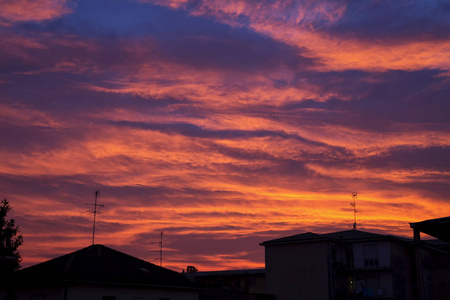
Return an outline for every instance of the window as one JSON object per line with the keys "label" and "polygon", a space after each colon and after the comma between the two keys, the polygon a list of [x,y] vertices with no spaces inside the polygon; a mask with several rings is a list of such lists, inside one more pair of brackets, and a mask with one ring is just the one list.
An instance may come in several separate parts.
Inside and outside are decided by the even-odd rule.
{"label": "window", "polygon": [[354,289],[355,291],[355,278],[353,276],[349,276],[347,279],[348,281],[348,286],[349,290],[353,291]]}
{"label": "window", "polygon": [[364,262],[364,266],[367,267],[378,267],[379,265],[378,250],[378,246],[376,245],[364,245],[363,248]]}

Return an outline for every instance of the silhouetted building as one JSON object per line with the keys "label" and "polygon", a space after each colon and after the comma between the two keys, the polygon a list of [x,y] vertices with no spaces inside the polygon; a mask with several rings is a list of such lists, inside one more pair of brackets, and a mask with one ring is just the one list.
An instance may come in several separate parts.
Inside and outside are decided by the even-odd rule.
{"label": "silhouetted building", "polygon": [[265,248],[266,278],[266,292],[274,295],[280,300],[300,299],[304,300],[311,299],[317,300],[334,299],[365,299],[369,298],[405,300],[410,299],[426,300],[430,299],[449,299],[450,268],[449,270],[450,257],[443,247],[437,248],[438,244],[433,245],[425,242],[419,244],[410,239],[387,235],[377,234],[356,230],[349,230],[324,234],[306,233],[272,240],[261,243]]}
{"label": "silhouetted building", "polygon": [[271,295],[265,294],[265,269],[259,269],[236,270],[218,271],[196,272],[189,272],[189,266],[186,273],[187,277],[196,282],[202,284],[205,288],[200,294],[200,300],[269,300],[276,299]]}
{"label": "silhouetted building", "polygon": [[[417,266],[416,273],[416,282],[415,289],[416,299],[423,300],[430,300],[439,299],[446,300],[450,299],[450,217],[441,218],[412,223],[410,225],[414,232],[415,252],[415,262]],[[439,240],[422,240],[420,234],[421,232],[429,235]]]}
{"label": "silhouetted building", "polygon": [[145,261],[101,245],[94,245],[18,271],[14,275],[15,290],[18,300],[76,300],[80,299],[111,300],[133,299],[198,300],[199,289],[183,275],[168,269],[160,267]]}

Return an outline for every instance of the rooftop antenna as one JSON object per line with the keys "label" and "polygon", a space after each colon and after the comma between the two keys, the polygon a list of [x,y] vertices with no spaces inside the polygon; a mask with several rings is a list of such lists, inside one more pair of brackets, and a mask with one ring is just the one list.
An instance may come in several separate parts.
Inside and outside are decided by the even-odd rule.
{"label": "rooftop antenna", "polygon": [[163,232],[161,232],[160,235],[160,243],[159,241],[160,247],[160,252],[159,250],[160,256],[160,267],[162,267],[163,253]]}
{"label": "rooftop antenna", "polygon": [[95,237],[95,231],[96,215],[97,213],[101,213],[102,212],[98,210],[97,207],[104,207],[104,204],[97,204],[97,200],[99,195],[99,190],[96,190],[95,195],[95,199],[94,204],[90,203],[85,203],[85,204],[94,206],[93,207],[93,211],[87,211],[94,214],[93,222],[92,241],[92,245],[94,245]]}
{"label": "rooftop antenna", "polygon": [[163,232],[160,232],[160,241],[156,243],[159,245],[159,250],[152,250],[149,252],[157,252],[159,253],[159,257],[160,258],[155,258],[152,260],[157,260],[159,259],[160,265],[160,267],[162,267],[163,257]]}
{"label": "rooftop antenna", "polygon": [[356,223],[356,212],[357,214],[356,206],[357,192],[352,192],[352,196],[353,202],[350,203],[350,204],[353,208],[354,213],[354,217],[353,230],[357,230]]}

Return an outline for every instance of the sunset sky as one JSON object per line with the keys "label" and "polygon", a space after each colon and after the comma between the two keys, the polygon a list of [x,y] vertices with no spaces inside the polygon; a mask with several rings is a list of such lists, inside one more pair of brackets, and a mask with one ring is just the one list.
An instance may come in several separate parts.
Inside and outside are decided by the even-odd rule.
{"label": "sunset sky", "polygon": [[88,213],[97,188],[100,192],[99,203],[105,206],[97,217],[96,242],[157,264],[160,232],[164,232],[163,266],[179,271],[191,264],[201,271],[265,267],[263,241],[309,231],[321,233],[350,229],[353,223],[352,192],[357,192],[358,230],[413,237],[408,223],[450,215],[450,2],[446,0],[382,0],[378,1],[336,0],[79,0],[0,0],[0,197],[9,200],[25,241],[20,249],[25,267],[91,245],[93,215]]}

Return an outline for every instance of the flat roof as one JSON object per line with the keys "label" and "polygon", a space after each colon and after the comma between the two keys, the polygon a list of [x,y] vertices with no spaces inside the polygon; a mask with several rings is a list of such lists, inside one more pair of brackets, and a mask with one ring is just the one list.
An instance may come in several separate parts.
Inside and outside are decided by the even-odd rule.
{"label": "flat roof", "polygon": [[194,277],[201,276],[227,276],[246,275],[265,274],[265,269],[261,268],[262,269],[249,269],[231,270],[211,271],[207,271],[191,273]]}
{"label": "flat roof", "polygon": [[341,231],[328,233],[324,234],[318,234],[310,232],[300,234],[276,239],[262,242],[260,245],[265,246],[272,245],[287,244],[309,242],[331,241],[350,242],[372,240],[395,240],[401,242],[412,242],[412,239],[404,238],[392,235],[386,235],[367,232],[359,230],[347,230]]}
{"label": "flat roof", "polygon": [[434,237],[443,241],[450,242],[450,217],[445,217],[441,218],[433,219],[413,223],[410,223],[410,227],[414,229]]}

